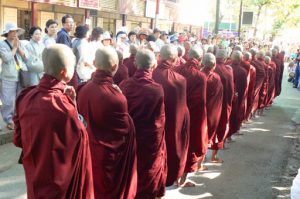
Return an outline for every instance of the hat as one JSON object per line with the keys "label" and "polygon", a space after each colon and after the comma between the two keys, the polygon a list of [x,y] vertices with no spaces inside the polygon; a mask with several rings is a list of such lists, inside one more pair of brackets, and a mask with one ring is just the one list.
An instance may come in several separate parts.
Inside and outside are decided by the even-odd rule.
{"label": "hat", "polygon": [[161,35],[170,35],[165,31],[161,31]]}
{"label": "hat", "polygon": [[10,32],[11,31],[17,31],[18,35],[22,35],[25,31],[24,29],[17,27],[18,26],[14,23],[7,23],[5,26],[5,28],[2,34],[0,35],[2,36]]}
{"label": "hat", "polygon": [[144,35],[148,36],[149,35],[148,30],[144,29],[142,29],[140,30],[138,35]]}
{"label": "hat", "polygon": [[178,41],[178,36],[175,34],[174,34],[170,36],[169,37],[171,43],[177,41]]}
{"label": "hat", "polygon": [[102,40],[111,40],[111,37],[109,32],[107,31],[106,30],[103,34]]}
{"label": "hat", "polygon": [[158,29],[160,28],[155,28],[153,31],[153,33],[160,32],[158,33],[162,32]]}

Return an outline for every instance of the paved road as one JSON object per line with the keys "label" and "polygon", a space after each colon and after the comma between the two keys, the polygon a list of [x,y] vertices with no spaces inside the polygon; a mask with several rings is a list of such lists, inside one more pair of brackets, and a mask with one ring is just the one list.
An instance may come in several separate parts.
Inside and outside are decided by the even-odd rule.
{"label": "paved road", "polygon": [[[289,187],[281,186],[280,183],[282,178],[293,179],[289,176],[283,176],[285,171],[292,147],[298,135],[291,121],[291,119],[300,106],[300,93],[290,87],[292,86],[284,81],[283,92],[271,109],[265,113],[267,115],[257,119],[251,124],[245,125],[242,130],[244,136],[234,137],[235,142],[228,144],[226,150],[221,151],[220,155],[225,161],[222,165],[206,163],[209,168],[207,172],[195,173],[189,175],[189,180],[194,182],[198,185],[193,188],[184,188],[176,189],[173,187],[169,187],[165,199],[199,199],[203,198],[224,199],[259,199],[288,198]],[[11,144],[0,146],[0,198],[26,198],[26,192],[23,168],[16,164],[20,151]],[[275,193],[283,190],[287,190],[284,195],[279,195]],[[291,165],[296,167],[300,165]]]}

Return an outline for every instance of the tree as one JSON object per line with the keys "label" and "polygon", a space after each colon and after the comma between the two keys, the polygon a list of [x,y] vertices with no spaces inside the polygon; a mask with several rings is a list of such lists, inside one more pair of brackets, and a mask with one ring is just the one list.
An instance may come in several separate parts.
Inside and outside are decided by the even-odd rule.
{"label": "tree", "polygon": [[251,7],[251,6],[255,6],[257,9],[255,25],[254,30],[254,35],[252,36],[256,37],[258,24],[260,19],[262,9],[267,6],[269,6],[273,4],[274,2],[275,4],[275,0],[246,0],[245,3],[245,5],[247,5]]}
{"label": "tree", "polygon": [[299,0],[290,0],[288,1],[281,1],[276,4],[274,9],[275,11],[274,17],[275,17],[273,26],[272,35],[273,38],[277,36],[280,31],[286,27],[292,28],[290,27],[296,27],[300,22],[300,5],[298,1]]}

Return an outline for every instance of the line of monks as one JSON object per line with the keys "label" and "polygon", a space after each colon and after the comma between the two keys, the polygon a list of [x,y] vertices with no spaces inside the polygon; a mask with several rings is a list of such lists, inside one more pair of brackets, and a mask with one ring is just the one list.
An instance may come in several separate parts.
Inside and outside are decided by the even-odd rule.
{"label": "line of monks", "polygon": [[[282,76],[284,65],[282,54],[276,49],[272,49],[272,55],[267,56],[262,52],[251,51],[243,54],[240,47],[236,46],[229,59],[227,48],[218,47],[215,54],[203,52],[202,48],[195,46],[185,53],[173,45],[166,45],[161,48],[158,63],[152,50],[131,48],[132,55],[124,63],[114,48],[106,47],[96,51],[94,64],[97,69],[90,80],[75,89],[67,85],[74,73],[75,56],[68,47],[60,44],[56,44],[45,49],[42,56],[45,69],[45,73],[38,86],[30,87],[22,91],[17,100],[16,105],[14,144],[23,150],[22,160],[25,172],[28,199],[42,198],[111,199],[152,199],[164,197],[166,186],[195,186],[190,182],[186,182],[187,173],[206,169],[202,164],[208,149],[213,150],[211,161],[220,163],[224,161],[216,156],[219,149],[223,149],[226,140],[239,131],[243,123],[258,114],[262,114],[264,109],[271,106],[276,96],[280,95]],[[178,60],[178,51],[181,55]]]}

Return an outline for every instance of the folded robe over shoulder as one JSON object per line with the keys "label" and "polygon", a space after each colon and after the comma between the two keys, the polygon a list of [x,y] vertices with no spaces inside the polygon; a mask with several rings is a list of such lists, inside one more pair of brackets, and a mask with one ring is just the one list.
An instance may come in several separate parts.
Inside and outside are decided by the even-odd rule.
{"label": "folded robe over shoulder", "polygon": [[113,84],[112,75],[107,72],[97,70],[93,75],[92,79],[83,86],[79,88],[77,101],[79,111],[86,120],[90,143],[94,181],[95,199],[135,199],[137,182],[136,159],[135,131],[133,122],[128,113],[127,105],[127,101],[125,97],[117,86]]}
{"label": "folded robe over shoulder", "polygon": [[207,122],[206,99],[206,88],[207,86],[206,77],[199,69],[199,61],[196,59],[191,59],[186,62],[188,63],[176,68],[175,71],[185,77],[187,82],[187,105],[189,110],[190,116],[190,136],[189,147],[186,165],[185,172],[193,172],[197,170],[199,161],[202,157],[206,154],[208,146]]}
{"label": "folded robe over shoulder", "polygon": [[267,97],[269,84],[269,74],[268,65],[266,64],[264,59],[260,58],[257,59],[257,60],[264,68],[265,72],[265,76],[262,87],[259,94],[260,95],[259,97],[258,108],[261,109],[265,107],[266,106],[265,103]]}
{"label": "folded robe over shoulder", "polygon": [[130,57],[129,57],[125,59],[124,60],[123,64],[128,68],[128,76],[131,77],[132,77],[137,69],[135,63],[135,56],[136,56],[135,54],[131,54]]}
{"label": "folded robe over shoulder", "polygon": [[177,73],[172,69],[173,65],[167,61],[162,61],[158,66],[153,72],[153,79],[158,83],[162,85],[164,92],[164,98],[166,118],[166,122],[165,129],[166,133],[165,135],[167,151],[167,160],[168,170],[166,186],[171,186],[177,179],[183,175],[185,167],[189,143],[189,114],[186,102],[186,81],[184,77]]}
{"label": "folded robe over shoulder", "polygon": [[247,106],[246,110],[245,119],[250,119],[250,116],[252,112],[252,108],[254,99],[254,92],[256,80],[256,71],[255,67],[251,65],[249,61],[243,61],[244,65],[248,65],[250,66],[249,71],[249,77],[250,77],[249,81],[247,101]]}
{"label": "folded robe over shoulder", "polygon": [[247,98],[247,94],[248,82],[247,78],[248,76],[246,69],[245,69],[241,66],[241,62],[237,63],[233,62],[231,66],[233,70],[234,78],[234,83],[235,93],[237,94],[236,99],[233,103],[232,108],[232,110],[230,118],[230,127],[228,137],[232,135],[237,132],[240,128],[244,117],[246,106],[245,106]]}
{"label": "folded robe over shoulder", "polygon": [[134,122],[136,131],[137,151],[138,185],[136,199],[151,199],[164,196],[165,192],[166,179],[167,175],[167,163],[165,137],[165,118],[164,95],[162,86],[154,81],[152,78],[152,73],[148,70],[137,70],[134,76],[129,79],[122,82],[120,87],[124,95],[127,97],[129,112]]}
{"label": "folded robe over shoulder", "polygon": [[221,116],[217,131],[218,149],[223,149],[224,147],[224,142],[229,130],[229,118],[231,113],[232,107],[232,103],[234,95],[234,86],[233,71],[231,67],[227,65],[224,64],[224,60],[218,59],[215,61],[217,62],[216,66],[215,71],[220,77],[223,85],[223,100]]}
{"label": "folded robe over shoulder", "polygon": [[263,90],[263,85],[266,74],[265,75],[265,70],[264,65],[263,65],[254,58],[253,59],[251,62],[251,66],[252,65],[255,67],[256,71],[256,81],[254,91],[254,97],[252,109],[252,112],[254,112],[259,108],[259,104],[260,92],[262,88]]}
{"label": "folded robe over shoulder", "polygon": [[63,93],[66,85],[49,75],[44,75],[38,86],[29,88],[23,91],[18,98],[16,104],[16,114],[14,118],[15,125],[14,144],[23,149],[23,164],[25,172],[27,188],[27,195],[29,199],[42,198],[59,198],[82,199],[90,199],[94,198],[93,180],[92,171],[91,158],[87,133],[84,126],[80,120],[74,102]]}
{"label": "folded robe over shoulder", "polygon": [[115,84],[119,85],[122,81],[128,79],[128,68],[121,62],[120,61],[117,72],[116,73],[113,78]]}
{"label": "folded robe over shoulder", "polygon": [[203,68],[202,71],[206,76],[207,82],[206,104],[207,112],[208,137],[209,143],[209,148],[213,150],[218,150],[217,133],[216,135],[217,129],[219,124],[222,111],[223,97],[223,85],[221,81],[220,76],[216,73],[205,68]]}
{"label": "folded robe over shoulder", "polygon": [[269,65],[269,69],[268,67],[269,73],[269,82],[268,93],[266,103],[267,107],[268,106],[272,105],[275,95],[275,90],[276,92],[275,88],[276,80],[275,82],[276,78],[276,65],[272,60]]}

